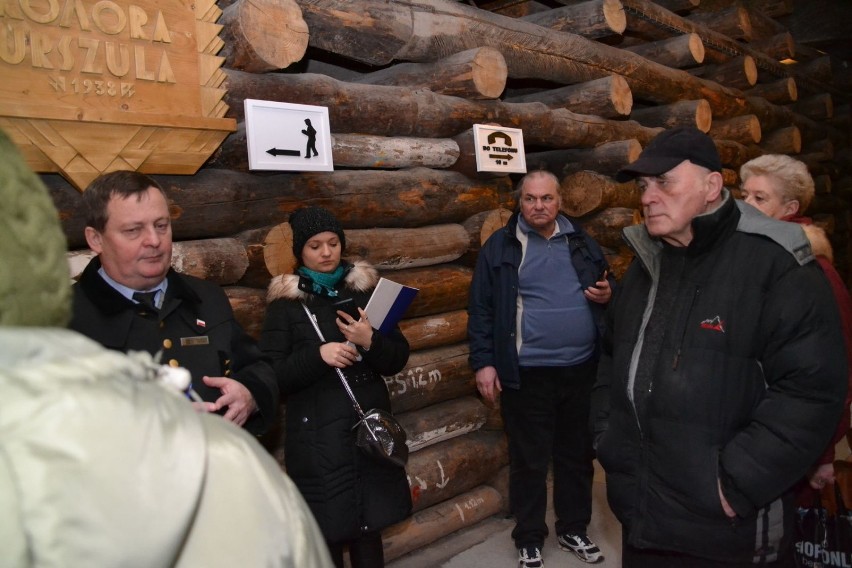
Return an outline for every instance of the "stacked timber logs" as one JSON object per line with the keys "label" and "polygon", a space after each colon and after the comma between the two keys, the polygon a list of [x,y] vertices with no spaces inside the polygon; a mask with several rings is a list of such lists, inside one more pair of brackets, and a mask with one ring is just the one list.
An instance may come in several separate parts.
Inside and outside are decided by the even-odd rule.
{"label": "stacked timber logs", "polygon": [[[820,182],[812,210],[818,223],[832,234],[839,269],[848,275],[852,171],[850,81],[833,86],[830,59],[803,46],[774,18],[790,14],[778,0],[612,0],[562,1],[556,9],[534,1],[460,3],[446,0],[220,0],[226,102],[239,127],[194,176],[155,176],[169,193],[174,224],[176,268],[223,285],[240,322],[255,336],[263,325],[266,286],[272,276],[294,269],[288,214],[304,204],[321,205],[334,213],[347,231],[348,254],[372,261],[385,277],[421,289],[401,325],[413,351],[405,370],[386,380],[395,411],[408,431],[412,453],[407,469],[415,510],[411,518],[385,531],[386,559],[396,558],[507,508],[506,479],[507,450],[496,413],[478,398],[468,360],[466,297],[477,255],[486,238],[505,224],[514,206],[513,175],[477,172],[472,125],[495,124],[523,129],[528,169],[548,169],[559,177],[564,210],[577,218],[604,247],[616,276],[621,276],[633,257],[620,238],[621,228],[641,221],[639,193],[634,183],[615,183],[613,173],[633,160],[660,128],[691,124],[712,135],[723,159],[725,185],[736,191],[741,163],[763,153],[778,152],[801,157]],[[248,165],[243,101],[249,98],[329,107],[334,173],[252,172]],[[58,175],[45,175],[69,241],[72,276],[87,258],[79,194]],[[270,435],[266,445],[280,460],[283,450],[279,438]],[[780,65],[779,59],[797,57],[796,65]]]}

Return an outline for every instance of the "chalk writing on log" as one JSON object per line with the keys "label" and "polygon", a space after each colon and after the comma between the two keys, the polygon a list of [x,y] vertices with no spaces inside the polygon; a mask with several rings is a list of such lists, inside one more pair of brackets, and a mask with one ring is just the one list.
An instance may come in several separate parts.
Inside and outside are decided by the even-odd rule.
{"label": "chalk writing on log", "polygon": [[423,367],[417,367],[404,372],[398,373],[390,377],[384,377],[387,386],[392,396],[400,395],[406,393],[409,389],[416,390],[425,388],[441,381],[442,375],[440,371],[436,369],[425,373]]}

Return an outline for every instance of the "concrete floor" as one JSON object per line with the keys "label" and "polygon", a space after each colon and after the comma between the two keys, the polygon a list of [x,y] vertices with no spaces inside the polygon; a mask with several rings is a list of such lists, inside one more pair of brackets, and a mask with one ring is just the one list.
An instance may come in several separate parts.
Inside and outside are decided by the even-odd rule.
{"label": "concrete floor", "polygon": [[[421,549],[387,563],[387,568],[516,568],[518,563],[516,550],[511,538],[511,532],[515,522],[511,519],[493,517],[470,528],[461,530]],[[607,505],[603,471],[595,461],[595,474],[593,486],[593,514],[588,534],[604,553],[604,561],[593,566],[604,568],[615,568],[621,566],[621,527]],[[581,561],[572,554],[559,549],[553,534],[554,516],[551,504],[547,512],[547,522],[551,532],[542,551],[545,567],[557,566],[573,568],[591,565]]]}

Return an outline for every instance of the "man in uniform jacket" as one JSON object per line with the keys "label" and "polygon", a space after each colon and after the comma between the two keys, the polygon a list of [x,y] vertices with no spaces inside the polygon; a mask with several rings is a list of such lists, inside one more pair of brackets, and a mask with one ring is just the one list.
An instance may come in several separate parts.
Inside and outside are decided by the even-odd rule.
{"label": "man in uniform jacket", "polygon": [[88,264],[74,289],[71,327],[109,348],[124,351],[145,351],[153,355],[161,353],[161,363],[187,368],[192,376],[192,388],[204,402],[195,404],[199,409],[223,414],[224,418],[244,427],[256,435],[262,434],[272,423],[278,404],[278,390],[273,370],[253,340],[236,321],[226,295],[217,284],[178,273],[171,269],[172,231],[166,196],[157,182],[145,175],[130,171],[117,171],[100,176],[84,191],[83,198],[88,211],[85,235],[90,248],[99,255]]}
{"label": "man in uniform jacket", "polygon": [[608,311],[604,349],[592,398],[598,459],[605,470],[609,504],[623,526],[623,566],[634,567],[788,566],[790,561],[794,508],[791,487],[802,478],[828,442],[840,416],[846,389],[846,364],[838,314],[827,282],[800,227],[767,218],[749,205],[734,200],[722,184],[720,159],[712,139],[694,128],[678,128],[658,134],[636,161],[617,174],[620,181],[638,178],[645,223],[624,229],[624,235],[636,257],[623,278]]}

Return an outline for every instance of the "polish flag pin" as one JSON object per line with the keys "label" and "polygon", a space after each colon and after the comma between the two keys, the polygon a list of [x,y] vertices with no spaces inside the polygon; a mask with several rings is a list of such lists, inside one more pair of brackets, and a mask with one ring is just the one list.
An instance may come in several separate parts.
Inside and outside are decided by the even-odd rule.
{"label": "polish flag pin", "polygon": [[205,321],[200,319],[196,319],[196,325],[203,328],[206,327],[206,323]]}

